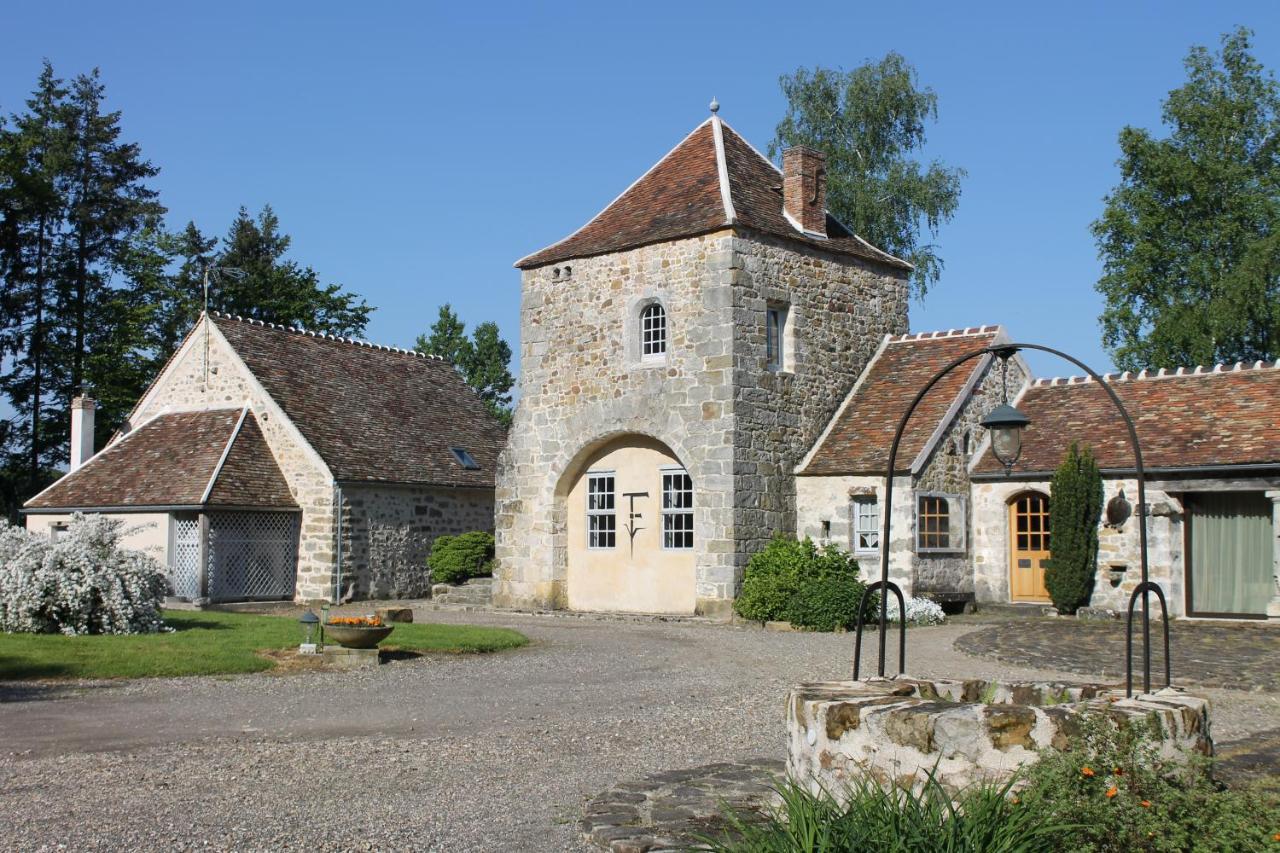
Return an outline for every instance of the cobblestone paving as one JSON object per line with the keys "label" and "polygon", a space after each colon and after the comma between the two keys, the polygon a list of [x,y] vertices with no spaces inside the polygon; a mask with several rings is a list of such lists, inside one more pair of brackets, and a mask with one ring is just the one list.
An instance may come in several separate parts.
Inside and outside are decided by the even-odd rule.
{"label": "cobblestone paving", "polygon": [[[1012,664],[1059,669],[1111,679],[1124,678],[1125,629],[1122,621],[1096,622],[1071,618],[1044,618],[1001,623],[985,627],[957,639],[954,648],[968,654]],[[1173,682],[1179,686],[1223,687],[1237,690],[1280,692],[1280,629],[1268,625],[1204,623],[1175,621],[1170,624]],[[1163,645],[1160,622],[1154,620],[1151,627],[1153,685],[1163,682]],[[1141,685],[1141,628],[1134,622],[1134,662],[1135,684]]]}
{"label": "cobblestone paving", "polygon": [[722,834],[726,827],[724,811],[731,808],[740,818],[761,811],[786,769],[783,760],[757,758],[738,762],[725,762],[654,774],[639,780],[624,782],[592,799],[586,807],[586,816],[577,824],[585,839],[614,853],[652,853],[688,849],[702,838],[713,838]]}

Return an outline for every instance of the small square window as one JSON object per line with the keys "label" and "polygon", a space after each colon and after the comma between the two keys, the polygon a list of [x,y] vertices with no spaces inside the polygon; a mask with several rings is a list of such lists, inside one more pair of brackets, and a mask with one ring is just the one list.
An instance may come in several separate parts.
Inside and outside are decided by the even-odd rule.
{"label": "small square window", "polygon": [[965,523],[964,500],[961,496],[921,494],[917,497],[916,518],[916,533],[917,551],[922,553],[933,552],[959,553],[965,551]]}
{"label": "small square window", "polygon": [[467,450],[459,447],[451,447],[450,450],[458,464],[465,469],[470,470],[479,470],[480,466]]}

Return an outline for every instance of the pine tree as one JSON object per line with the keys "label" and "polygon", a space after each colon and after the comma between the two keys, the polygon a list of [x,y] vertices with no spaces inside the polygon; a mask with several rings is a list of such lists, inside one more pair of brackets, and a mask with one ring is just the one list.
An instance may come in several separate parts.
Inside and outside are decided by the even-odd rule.
{"label": "pine tree", "polygon": [[466,367],[466,381],[478,394],[495,417],[509,427],[512,416],[510,391],[515,382],[509,368],[512,352],[510,346],[501,338],[497,324],[493,322],[484,322],[477,326],[473,333],[470,357]]}
{"label": "pine tree", "polygon": [[268,204],[254,219],[243,206],[232,225],[214,262],[218,266],[237,270],[244,274],[240,279],[224,277],[210,293],[210,307],[229,313],[246,315],[266,321],[344,336],[362,336],[373,308],[356,295],[346,292],[337,284],[322,285],[315,270],[286,258],[292,239],[280,230],[278,217]]}
{"label": "pine tree", "polygon": [[475,390],[491,413],[505,425],[510,425],[512,416],[510,391],[516,382],[510,372],[511,348],[501,337],[497,323],[485,322],[478,325],[470,338],[466,337],[466,324],[459,319],[449,303],[440,306],[437,319],[430,329],[429,335],[420,335],[415,345],[417,352],[439,356],[452,363],[470,387]]}
{"label": "pine tree", "polygon": [[23,456],[28,491],[38,489],[49,477],[48,466],[61,458],[61,449],[51,443],[47,434],[58,429],[45,405],[51,389],[57,382],[50,354],[57,279],[57,239],[67,206],[67,164],[69,157],[67,88],[46,60],[25,112],[13,116],[10,128],[0,138],[0,183],[4,222],[0,269],[4,282],[3,352],[9,357],[7,368],[0,375],[0,389],[22,420],[10,438],[10,446]]}
{"label": "pine tree", "polygon": [[1063,614],[1071,614],[1089,602],[1095,577],[1099,544],[1098,529],[1103,505],[1103,484],[1097,463],[1088,447],[1082,452],[1073,442],[1066,457],[1056,471],[1051,483],[1050,522],[1051,557],[1046,564],[1045,583],[1055,607]]}
{"label": "pine tree", "polygon": [[441,357],[455,366],[465,375],[466,367],[470,360],[471,350],[471,343],[467,337],[465,323],[459,319],[448,302],[439,307],[437,319],[430,328],[429,335],[419,335],[414,348],[419,352]]}

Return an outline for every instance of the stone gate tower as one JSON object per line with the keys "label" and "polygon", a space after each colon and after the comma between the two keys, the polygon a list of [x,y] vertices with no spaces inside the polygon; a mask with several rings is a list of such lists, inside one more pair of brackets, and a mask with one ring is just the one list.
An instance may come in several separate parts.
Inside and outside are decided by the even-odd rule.
{"label": "stone gate tower", "polygon": [[775,532],[795,530],[794,468],[813,445],[886,333],[906,332],[909,265],[867,244],[826,213],[823,156],[805,147],[785,151],[782,172],[713,114],[591,221],[565,239],[522,260],[522,395],[498,473],[496,520],[498,551],[495,603],[504,606],[701,614],[727,618],[747,561]]}

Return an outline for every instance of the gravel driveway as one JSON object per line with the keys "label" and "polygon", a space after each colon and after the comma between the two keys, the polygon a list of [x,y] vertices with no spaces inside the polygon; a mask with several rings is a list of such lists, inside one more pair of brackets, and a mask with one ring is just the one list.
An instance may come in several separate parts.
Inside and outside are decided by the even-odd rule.
{"label": "gravel driveway", "polygon": [[[582,850],[574,826],[585,800],[621,779],[720,760],[782,755],[784,693],[794,682],[848,677],[852,641],[849,636],[770,632],[722,626],[521,615],[424,613],[429,620],[510,625],[534,641],[524,649],[487,656],[437,656],[385,665],[374,671],[179,679],[62,687],[0,686],[0,823],[7,827],[0,845],[11,849],[472,850]],[[953,640],[979,626],[969,624],[911,631],[908,670],[919,676],[1068,677],[971,657],[952,649]],[[1209,690],[1215,704],[1214,737],[1229,741],[1280,725],[1280,694]]]}

